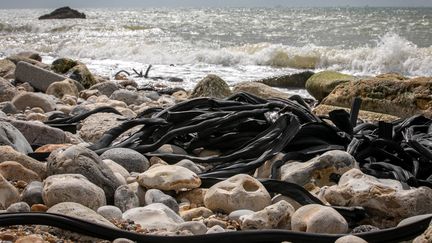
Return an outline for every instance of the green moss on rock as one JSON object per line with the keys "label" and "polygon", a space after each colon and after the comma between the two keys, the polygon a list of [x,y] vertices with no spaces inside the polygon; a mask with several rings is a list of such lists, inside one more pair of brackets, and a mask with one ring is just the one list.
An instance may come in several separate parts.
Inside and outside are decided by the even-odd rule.
{"label": "green moss on rock", "polygon": [[205,97],[224,98],[231,95],[232,94],[230,89],[227,83],[222,79],[219,76],[210,74],[198,83],[195,87],[192,93],[191,92],[190,98],[201,97]]}
{"label": "green moss on rock", "polygon": [[63,74],[67,72],[78,64],[78,62],[68,58],[59,58],[52,63],[51,68],[55,72]]}
{"label": "green moss on rock", "polygon": [[309,78],[306,82],[305,86],[307,91],[315,98],[320,101],[326,97],[337,85],[354,80],[356,79],[353,76],[333,71],[321,71],[323,72],[316,73]]}

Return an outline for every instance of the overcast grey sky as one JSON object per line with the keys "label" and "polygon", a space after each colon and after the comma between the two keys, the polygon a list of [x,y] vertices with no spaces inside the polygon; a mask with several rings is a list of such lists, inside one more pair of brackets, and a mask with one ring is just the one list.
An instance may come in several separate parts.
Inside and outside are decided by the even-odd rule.
{"label": "overcast grey sky", "polygon": [[55,8],[63,6],[69,6],[74,8],[97,7],[214,7],[212,6],[221,7],[225,6],[230,7],[259,7],[266,6],[271,7],[280,5],[297,7],[302,6],[354,6],[384,6],[407,7],[419,7],[421,6],[432,7],[432,0],[120,0],[122,1],[114,0],[0,0],[0,8]]}

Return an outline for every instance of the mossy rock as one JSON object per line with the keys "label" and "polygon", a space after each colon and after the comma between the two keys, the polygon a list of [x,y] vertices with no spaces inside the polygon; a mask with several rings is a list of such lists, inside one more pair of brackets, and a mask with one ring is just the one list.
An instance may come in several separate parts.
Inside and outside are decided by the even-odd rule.
{"label": "mossy rock", "polygon": [[316,99],[320,101],[330,94],[335,87],[342,83],[348,82],[357,79],[353,76],[333,71],[321,71],[323,72],[316,73],[309,78],[306,82],[305,86],[307,91]]}
{"label": "mossy rock", "polygon": [[97,84],[97,81],[85,65],[81,63],[79,63],[79,64],[70,69],[67,74],[68,77],[79,82],[80,83],[87,89],[96,84]]}
{"label": "mossy rock", "polygon": [[224,98],[230,96],[232,93],[227,83],[222,79],[219,76],[210,74],[198,83],[195,87],[190,96],[190,98],[203,97]]}
{"label": "mossy rock", "polygon": [[267,78],[260,80],[256,82],[262,83],[268,85],[272,87],[289,88],[300,88],[304,89],[306,81],[314,74],[312,71],[305,71],[303,72],[279,76]]}
{"label": "mossy rock", "polygon": [[67,72],[78,64],[78,62],[68,58],[59,58],[52,63],[51,68],[51,69],[57,73],[59,73],[63,74]]}

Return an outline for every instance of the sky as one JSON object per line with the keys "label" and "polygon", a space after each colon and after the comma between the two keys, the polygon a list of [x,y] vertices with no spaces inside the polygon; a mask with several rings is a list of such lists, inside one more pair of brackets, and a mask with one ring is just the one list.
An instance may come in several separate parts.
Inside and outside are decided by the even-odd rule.
{"label": "sky", "polygon": [[405,7],[419,7],[423,6],[428,7],[432,7],[432,0],[120,0],[122,1],[114,0],[30,0],[0,0],[0,9],[7,8],[56,8],[64,6],[69,6],[73,8],[102,7],[188,7],[273,7],[277,6],[298,7],[316,7],[343,6],[382,6]]}

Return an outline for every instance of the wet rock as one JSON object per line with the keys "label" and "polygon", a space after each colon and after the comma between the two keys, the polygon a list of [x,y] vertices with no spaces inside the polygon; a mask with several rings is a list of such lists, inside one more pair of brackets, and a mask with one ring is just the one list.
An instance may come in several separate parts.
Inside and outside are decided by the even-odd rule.
{"label": "wet rock", "polygon": [[138,105],[152,101],[150,99],[144,96],[139,95],[139,93],[131,91],[125,89],[121,89],[115,91],[111,94],[110,99],[122,101],[126,103],[127,105],[131,105],[133,104]]}
{"label": "wet rock", "polygon": [[87,16],[83,13],[81,13],[76,10],[72,9],[69,7],[63,7],[55,10],[49,14],[46,14],[39,17],[39,20],[52,19],[63,19],[76,18],[80,18],[85,19],[86,17]]}
{"label": "wet rock", "polygon": [[27,141],[31,144],[37,145],[56,144],[64,144],[69,142],[66,133],[60,129],[51,127],[40,122],[36,121],[25,121],[13,120],[9,122],[14,126],[23,134]]}
{"label": "wet rock", "polygon": [[18,202],[10,205],[6,210],[8,212],[14,213],[21,212],[30,212],[30,206],[25,202]]}
{"label": "wet rock", "polygon": [[115,191],[120,185],[120,183],[115,176],[109,167],[100,159],[96,153],[84,147],[76,145],[52,152],[48,158],[47,171],[49,175],[63,174],[67,173],[74,174],[80,174],[86,177],[91,182],[104,190],[107,203],[111,205],[114,201],[114,195]]}
{"label": "wet rock", "polygon": [[17,189],[10,183],[0,174],[0,196],[1,194],[0,201],[0,210],[6,209],[12,204],[18,201],[19,199],[19,193]]}
{"label": "wet rock", "polygon": [[323,198],[333,205],[346,206],[360,206],[364,207],[370,216],[364,223],[369,223],[381,228],[393,227],[402,219],[417,215],[432,213],[432,189],[427,187],[421,187],[404,190],[402,185],[399,181],[387,179],[378,179],[372,176],[367,175],[356,169],[352,169],[344,174],[340,179],[338,185],[323,189]]}
{"label": "wet rock", "polygon": [[345,107],[350,107],[353,99],[359,96],[362,100],[362,109],[369,111],[387,114],[399,117],[404,118],[419,114],[423,114],[428,117],[432,117],[432,100],[431,96],[432,84],[432,77],[425,77],[415,78],[408,80],[401,80],[397,78],[389,78],[377,78],[365,79],[350,83],[343,84],[334,89],[331,93],[322,103],[327,105],[331,105]]}
{"label": "wet rock", "polygon": [[102,206],[106,205],[105,194],[103,190],[94,184],[90,182],[87,178],[82,175],[78,174],[61,174],[49,176],[45,179],[43,185],[42,197],[45,205],[49,207],[62,202],[76,202],[94,210]]}
{"label": "wet rock", "polygon": [[41,179],[37,173],[29,169],[28,169],[19,163],[14,161],[6,161],[0,163],[0,174],[2,174],[4,178],[5,178],[10,181],[18,181],[20,180],[29,183],[33,181],[41,181]]}
{"label": "wet rock", "polygon": [[127,211],[123,213],[123,219],[130,220],[134,221],[136,224],[140,224],[143,228],[148,230],[155,229],[165,229],[169,231],[175,230],[179,224],[185,221],[173,211],[169,208],[163,204],[159,203],[154,203],[144,207],[134,208]]}
{"label": "wet rock", "polygon": [[188,210],[182,211],[180,211],[180,214],[182,218],[186,221],[190,221],[196,218],[202,218],[200,217],[207,218],[214,214],[210,209],[203,207],[199,207],[197,208],[193,208]]}
{"label": "wet rock", "polygon": [[11,101],[16,94],[17,94],[17,89],[7,80],[0,77],[0,102]]}
{"label": "wet rock", "polygon": [[43,183],[38,181],[34,181],[30,183],[26,186],[26,187],[21,194],[20,199],[20,201],[26,202],[29,205],[39,204],[43,204],[42,192],[43,190]]}
{"label": "wet rock", "polygon": [[122,218],[122,212],[118,207],[110,205],[105,205],[107,206],[103,206],[97,209],[97,213],[101,215],[108,220],[121,220]]}
{"label": "wet rock", "polygon": [[293,231],[298,231],[312,233],[342,234],[346,233],[348,230],[348,224],[344,218],[334,209],[330,207],[314,204],[310,204],[304,206],[299,209],[292,215],[291,222],[291,226]]}
{"label": "wet rock", "polygon": [[116,114],[110,113],[97,113],[88,117],[81,122],[81,127],[79,131],[80,136],[83,140],[87,142],[94,143],[98,141],[102,136],[105,132],[112,128],[116,127],[124,121],[118,119],[123,119],[124,117]]}
{"label": "wet rock", "polygon": [[233,92],[235,93],[242,92],[247,92],[253,94],[257,96],[265,99],[272,98],[281,98],[286,99],[290,97],[291,96],[286,93],[284,93],[262,83],[254,82],[244,82],[238,84],[234,86]]}
{"label": "wet rock", "polygon": [[336,240],[335,243],[366,243],[368,242],[363,239],[359,237],[352,235],[347,235],[342,237],[341,237]]}
{"label": "wet rock", "polygon": [[147,158],[143,155],[139,153],[134,150],[126,148],[114,148],[106,151],[101,155],[101,159],[109,159],[114,161],[123,167],[129,172],[139,172],[139,173],[143,172],[149,168],[149,162]]}
{"label": "wet rock", "polygon": [[138,179],[138,183],[142,186],[148,188],[152,188],[162,190],[170,190],[191,189],[199,187],[201,185],[201,181],[199,177],[191,171],[183,167],[172,165],[162,165],[148,169],[143,173],[139,175]]}
{"label": "wet rock", "polygon": [[255,211],[261,210],[267,206],[269,206],[271,202],[271,198],[268,192],[260,182],[251,176],[244,174],[239,174],[216,184],[209,188],[204,198],[204,202],[205,206],[213,211],[220,211],[226,213],[241,209],[249,209]]}
{"label": "wet rock", "polygon": [[97,213],[91,209],[82,205],[78,203],[72,202],[62,202],[51,207],[47,212],[49,213],[53,213],[65,215],[88,221],[94,223],[101,224],[110,227],[115,227],[114,225],[102,216]]}
{"label": "wet rock", "polygon": [[20,131],[15,127],[8,122],[2,121],[0,121],[0,145],[6,145],[10,146],[16,150],[21,153],[27,154],[33,151],[30,145],[26,139]]}
{"label": "wet rock", "polygon": [[16,66],[11,60],[5,59],[1,59],[0,62],[0,77],[6,77],[12,79],[14,78],[14,74]]}
{"label": "wet rock", "polygon": [[304,89],[305,87],[306,81],[315,73],[311,71],[305,71],[303,72],[292,74],[273,77],[268,78],[257,81],[258,82],[265,84],[272,87],[289,88],[297,88]]}
{"label": "wet rock", "polygon": [[69,70],[66,74],[69,78],[78,81],[86,90],[97,83],[96,79],[94,77],[88,69],[85,64],[81,63],[77,63],[79,64],[75,66]]}
{"label": "wet rock", "polygon": [[55,110],[55,106],[56,106],[54,99],[50,96],[42,93],[22,92],[14,97],[11,102],[17,109],[23,111],[28,107],[32,108],[34,107],[38,107],[42,108],[45,112],[47,112]]}
{"label": "wet rock", "polygon": [[206,233],[207,232],[207,228],[205,224],[201,222],[197,221],[192,221],[190,222],[186,222],[179,224],[177,228],[176,227],[176,231],[181,231],[186,230],[190,232],[194,235],[201,235]]}
{"label": "wet rock", "polygon": [[78,62],[69,58],[60,58],[55,60],[54,60],[51,65],[51,69],[55,72],[57,73],[64,74],[68,72],[69,70],[79,64],[78,63]]}
{"label": "wet rock", "polygon": [[216,75],[211,74],[206,77],[200,81],[198,83],[195,87],[190,96],[190,98],[202,97],[206,97],[223,98],[230,96],[232,94],[230,89],[227,83],[222,79]]}
{"label": "wet rock", "polygon": [[334,88],[340,84],[344,83],[349,82],[355,79],[353,76],[344,74],[338,72],[332,71],[324,71],[313,74],[307,81],[305,86],[307,91],[316,99],[320,101],[333,91]]}
{"label": "wet rock", "polygon": [[122,185],[116,189],[114,197],[114,205],[118,207],[123,212],[133,208],[139,207],[139,200],[136,194],[126,185]]}
{"label": "wet rock", "polygon": [[157,189],[150,189],[146,192],[145,197],[145,201],[147,205],[154,203],[161,203],[165,205],[171,209],[175,212],[178,212],[179,210],[179,206],[176,200],[172,197],[168,195]]}
{"label": "wet rock", "polygon": [[341,175],[351,169],[356,167],[356,160],[349,153],[337,150],[332,151],[329,151],[317,157],[305,162],[293,162],[285,164],[281,168],[281,180],[297,184],[303,186],[312,183],[317,186],[320,187],[328,185],[335,185],[330,179],[330,174],[336,174]]}
{"label": "wet rock", "polygon": [[291,218],[295,210],[290,204],[285,201],[280,201],[280,202],[266,207],[262,210],[251,214],[247,214],[240,217],[241,225],[241,229],[263,229],[286,228],[290,229],[291,225]]}
{"label": "wet rock", "polygon": [[100,94],[108,96],[108,97],[112,95],[115,91],[119,90],[121,86],[116,82],[112,81],[108,81],[100,83],[94,85],[89,88],[91,90],[97,90],[101,93]]}
{"label": "wet rock", "polygon": [[45,92],[51,83],[61,81],[66,79],[66,77],[55,73],[50,71],[28,63],[20,61],[17,65],[15,71],[15,79],[23,83],[27,82],[31,84],[35,88],[40,91]]}
{"label": "wet rock", "polygon": [[9,161],[14,161],[19,163],[25,167],[37,173],[42,180],[46,177],[46,164],[38,161],[24,154],[18,152],[11,147],[9,146],[0,146],[0,162]]}
{"label": "wet rock", "polygon": [[50,85],[46,90],[46,94],[52,95],[60,99],[61,99],[66,95],[75,96],[73,97],[78,97],[79,93],[77,88],[73,81],[69,79],[66,79],[66,80],[55,82],[51,84]]}

